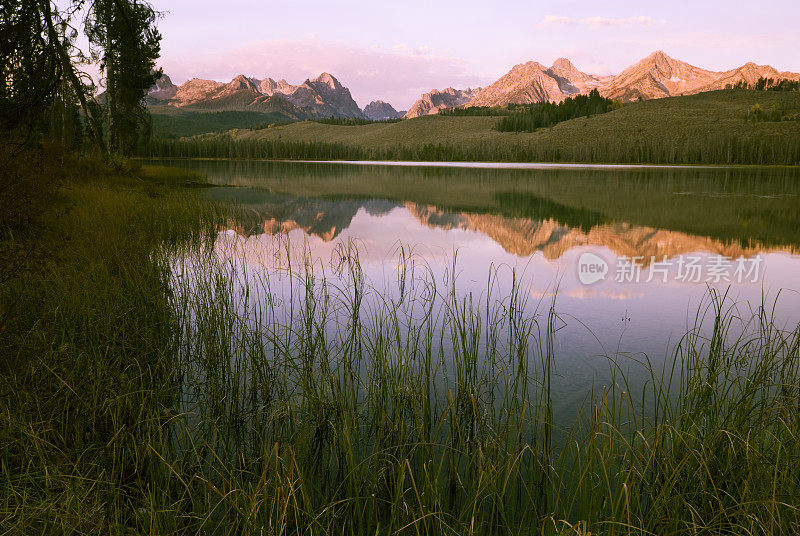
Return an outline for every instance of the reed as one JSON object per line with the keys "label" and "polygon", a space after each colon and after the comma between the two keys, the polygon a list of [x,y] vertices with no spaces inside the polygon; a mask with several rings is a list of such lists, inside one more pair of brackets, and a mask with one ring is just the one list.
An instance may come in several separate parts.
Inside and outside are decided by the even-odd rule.
{"label": "reed", "polygon": [[2,286],[0,441],[0,516],[4,533],[225,534],[796,534],[800,529],[800,332],[779,326],[764,303],[751,312],[713,292],[663,370],[641,359],[650,381],[638,386],[624,372],[630,365],[624,356],[608,355],[610,381],[572,415],[554,414],[550,379],[558,363],[556,303],[528,303],[524,283],[515,273],[492,270],[485,292],[473,296],[459,288],[457,259],[443,275],[416,259],[412,248],[399,247],[385,281],[371,281],[364,273],[357,244],[343,243],[325,263],[280,237],[259,246],[225,228],[236,227],[236,212],[201,202],[191,191],[158,181],[120,178],[72,180],[56,205],[58,216],[41,222],[27,238],[33,261]]}
{"label": "reed", "polygon": [[[355,245],[342,246],[328,274],[323,264],[281,242],[272,249],[244,250],[246,242],[227,234],[222,259],[214,255],[173,266],[183,318],[182,401],[174,416],[175,435],[160,457],[168,460],[175,494],[205,505],[197,521],[211,531],[257,532],[263,526],[291,533],[560,534],[587,532],[609,534],[791,533],[797,529],[799,400],[798,332],[779,329],[763,305],[743,322],[741,312],[723,296],[712,293],[694,328],[681,340],[667,370],[656,370],[643,359],[650,381],[634,386],[622,371],[622,356],[608,356],[613,380],[574,416],[553,416],[550,380],[558,356],[554,354],[557,317],[554,305],[528,304],[513,273],[511,292],[500,296],[497,273],[481,297],[459,293],[455,262],[445,285],[401,247],[389,289],[365,282]],[[191,485],[186,477],[189,466],[202,477]]]}

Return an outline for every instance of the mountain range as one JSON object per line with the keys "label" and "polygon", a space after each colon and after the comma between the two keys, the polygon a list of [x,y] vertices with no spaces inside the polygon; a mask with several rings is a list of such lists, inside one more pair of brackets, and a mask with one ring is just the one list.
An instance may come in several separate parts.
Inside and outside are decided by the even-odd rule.
{"label": "mountain range", "polygon": [[478,93],[466,106],[492,106],[550,101],[557,102],[575,94],[585,94],[596,88],[605,97],[626,102],[631,101],[661,98],[721,89],[742,82],[753,85],[762,77],[766,78],[800,80],[800,73],[780,72],[771,66],[748,63],[738,68],[722,72],[706,70],[672,58],[662,51],[657,51],[614,76],[598,76],[581,72],[566,58],[557,59],[552,66],[546,67],[537,62],[529,62],[515,66],[505,75]]}
{"label": "mountain range", "polygon": [[176,87],[166,74],[151,89],[146,102],[152,106],[166,106],[199,111],[251,111],[277,114],[289,120],[315,119],[330,117],[380,120],[436,114],[439,110],[460,106],[499,106],[550,101],[559,102],[572,95],[585,94],[596,88],[605,97],[625,102],[668,97],[721,89],[739,83],[754,84],[761,78],[800,80],[800,74],[780,71],[768,65],[749,63],[727,71],[710,71],[672,58],[662,51],[656,51],[618,74],[609,76],[598,76],[580,71],[567,58],[560,58],[549,67],[534,61],[518,64],[495,82],[483,88],[433,90],[424,94],[403,114],[382,100],[373,101],[362,110],[353,99],[348,88],[344,86],[331,74],[323,73],[298,85],[293,85],[282,79],[277,82],[271,78],[258,79],[240,75],[227,83],[194,78]]}
{"label": "mountain range", "polygon": [[282,79],[277,82],[271,78],[258,79],[239,75],[228,83],[194,78],[178,86],[174,85],[165,73],[150,91],[146,102],[151,106],[165,105],[192,111],[248,111],[279,114],[291,120],[314,119],[331,117],[348,118],[365,118],[364,114],[353,99],[348,88],[344,87],[334,76],[328,73],[323,73],[313,79],[308,79],[298,85],[293,85]]}

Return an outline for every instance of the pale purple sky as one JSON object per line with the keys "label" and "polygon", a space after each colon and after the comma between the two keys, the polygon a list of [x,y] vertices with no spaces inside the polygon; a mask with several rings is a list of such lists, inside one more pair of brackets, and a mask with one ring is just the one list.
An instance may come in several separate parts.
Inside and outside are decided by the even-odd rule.
{"label": "pale purple sky", "polygon": [[579,69],[595,74],[614,74],[659,48],[676,58],[707,69],[726,70],[750,61],[796,72],[800,71],[800,2],[796,0],[762,1],[755,5],[734,0],[644,2],[631,0],[581,1],[481,1],[438,2],[411,0],[405,2],[289,0],[259,2],[240,0],[152,0],[154,7],[165,15],[158,25],[163,35],[161,65],[176,84],[195,77],[227,81],[239,74],[257,77],[285,78],[295,84],[328,70],[349,88],[360,107],[378,98],[387,101],[398,109],[406,109],[421,93],[434,88],[478,86],[493,82],[515,64],[531,60],[547,64],[561,56],[571,59]]}

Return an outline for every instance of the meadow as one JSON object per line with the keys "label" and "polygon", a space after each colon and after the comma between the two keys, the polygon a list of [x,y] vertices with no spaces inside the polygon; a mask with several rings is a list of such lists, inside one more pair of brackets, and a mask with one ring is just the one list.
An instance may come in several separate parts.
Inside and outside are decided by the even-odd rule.
{"label": "meadow", "polygon": [[184,111],[165,106],[150,107],[151,131],[153,137],[171,139],[213,132],[222,132],[238,128],[257,128],[271,124],[282,124],[292,120],[282,114],[246,111]]}
{"label": "meadow", "polygon": [[[606,113],[564,121],[549,128],[540,128],[533,132],[501,132],[497,130],[501,117],[444,115],[425,116],[395,123],[346,126],[307,121],[255,130],[244,129],[172,140],[154,139],[143,154],[150,156],[177,157],[292,159],[543,162],[642,163],[665,164],[731,164],[800,165],[800,93],[746,90],[722,90],[707,93],[632,103]],[[753,120],[752,108],[757,105],[762,110],[779,110],[778,120]]]}
{"label": "meadow", "polygon": [[[91,534],[796,534],[800,528],[800,330],[775,324],[769,302],[748,312],[713,292],[695,317],[695,325],[675,345],[669,367],[655,370],[644,355],[637,358],[652,380],[632,391],[619,355],[606,356],[614,380],[592,392],[576,415],[555,417],[550,382],[556,366],[557,315],[552,303],[543,303],[531,313],[520,281],[500,295],[493,285],[481,296],[462,296],[454,282],[437,280],[404,249],[399,249],[389,289],[365,282],[356,245],[343,243],[331,263],[323,265],[281,239],[259,259],[246,258],[241,237],[227,230],[243,217],[236,209],[201,200],[198,176],[122,161],[113,166],[62,155],[62,164],[45,172],[59,179],[44,198],[28,190],[40,208],[29,220],[4,220],[3,249],[25,252],[1,282],[0,515],[4,533]],[[35,182],[44,168],[33,154],[25,165],[11,170],[20,185]]]}

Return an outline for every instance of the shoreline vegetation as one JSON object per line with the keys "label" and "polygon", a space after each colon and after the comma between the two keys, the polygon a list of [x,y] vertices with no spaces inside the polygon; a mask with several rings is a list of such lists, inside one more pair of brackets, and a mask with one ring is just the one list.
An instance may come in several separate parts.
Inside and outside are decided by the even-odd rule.
{"label": "shoreline vegetation", "polygon": [[[729,89],[695,95],[638,102],[616,107],[605,99],[572,105],[576,110],[559,110],[556,106],[524,108],[509,115],[493,116],[484,109],[472,116],[465,111],[392,122],[345,125],[307,121],[250,130],[245,129],[173,139],[153,138],[139,155],[152,157],[335,160],[498,162],[549,162],[692,165],[800,165],[800,93],[793,91],[764,91],[741,89]],[[580,115],[568,120],[557,119],[563,113]],[[502,132],[497,129],[507,123],[507,129],[532,132]],[[586,116],[593,110],[603,111]]]}
{"label": "shoreline vegetation", "polygon": [[[327,277],[307,256],[293,261],[289,244],[278,240],[266,264],[282,258],[273,278],[246,267],[236,236],[228,249],[219,250],[219,232],[236,224],[235,210],[201,200],[190,186],[203,182],[197,175],[120,160],[114,167],[67,153],[29,151],[6,164],[14,185],[3,198],[2,257],[0,348],[0,519],[11,534],[541,534],[585,536],[592,534],[797,534],[800,522],[800,330],[776,326],[767,303],[744,315],[724,296],[711,294],[665,370],[656,370],[644,356],[637,364],[622,356],[607,356],[612,381],[593,392],[579,413],[564,420],[555,418],[549,380],[557,366],[557,314],[548,303],[531,315],[517,281],[509,294],[470,298],[459,295],[455,284],[434,281],[400,249],[395,290],[387,295],[365,283],[356,247],[343,243]],[[650,381],[633,391],[623,370],[635,364],[649,373]]]}
{"label": "shoreline vegetation", "polygon": [[[693,323],[661,366],[644,355],[609,354],[582,406],[559,413],[552,387],[560,360],[557,303],[528,303],[530,292],[515,273],[490,272],[485,295],[463,294],[457,283],[457,262],[442,280],[400,245],[383,288],[366,279],[356,243],[339,243],[327,263],[279,237],[253,254],[239,230],[260,216],[244,206],[206,200],[200,189],[212,187],[200,173],[141,164],[130,155],[231,158],[800,165],[800,95],[795,84],[764,80],[760,88],[740,88],[624,105],[579,98],[560,106],[524,106],[500,118],[485,110],[381,123],[335,120],[273,125],[283,115],[228,111],[197,116],[171,109],[154,121],[146,103],[160,77],[160,14],[144,0],[35,2],[11,1],[3,16],[4,88],[0,100],[0,534],[365,536],[501,535],[797,535],[800,527],[800,326],[781,326],[772,315],[779,303],[739,304],[711,290]],[[752,236],[796,242],[795,206],[771,213],[746,199],[721,203],[721,213],[740,210]],[[485,193],[512,212],[545,211],[587,225],[607,218],[533,192],[526,196],[508,190]],[[737,175],[795,182],[790,172],[732,170],[725,191],[737,192]],[[196,134],[198,128],[227,132],[149,141],[151,128]],[[715,209],[702,211],[701,229],[715,229]],[[701,206],[686,198],[671,198],[684,212]],[[638,218],[669,217],[665,205]],[[84,73],[89,57],[100,70],[98,77]],[[617,187],[595,196],[621,197]],[[717,236],[737,235],[722,224]],[[628,188],[627,202],[642,206]],[[263,128],[231,129],[234,123]],[[547,194],[559,194],[556,180]]]}

